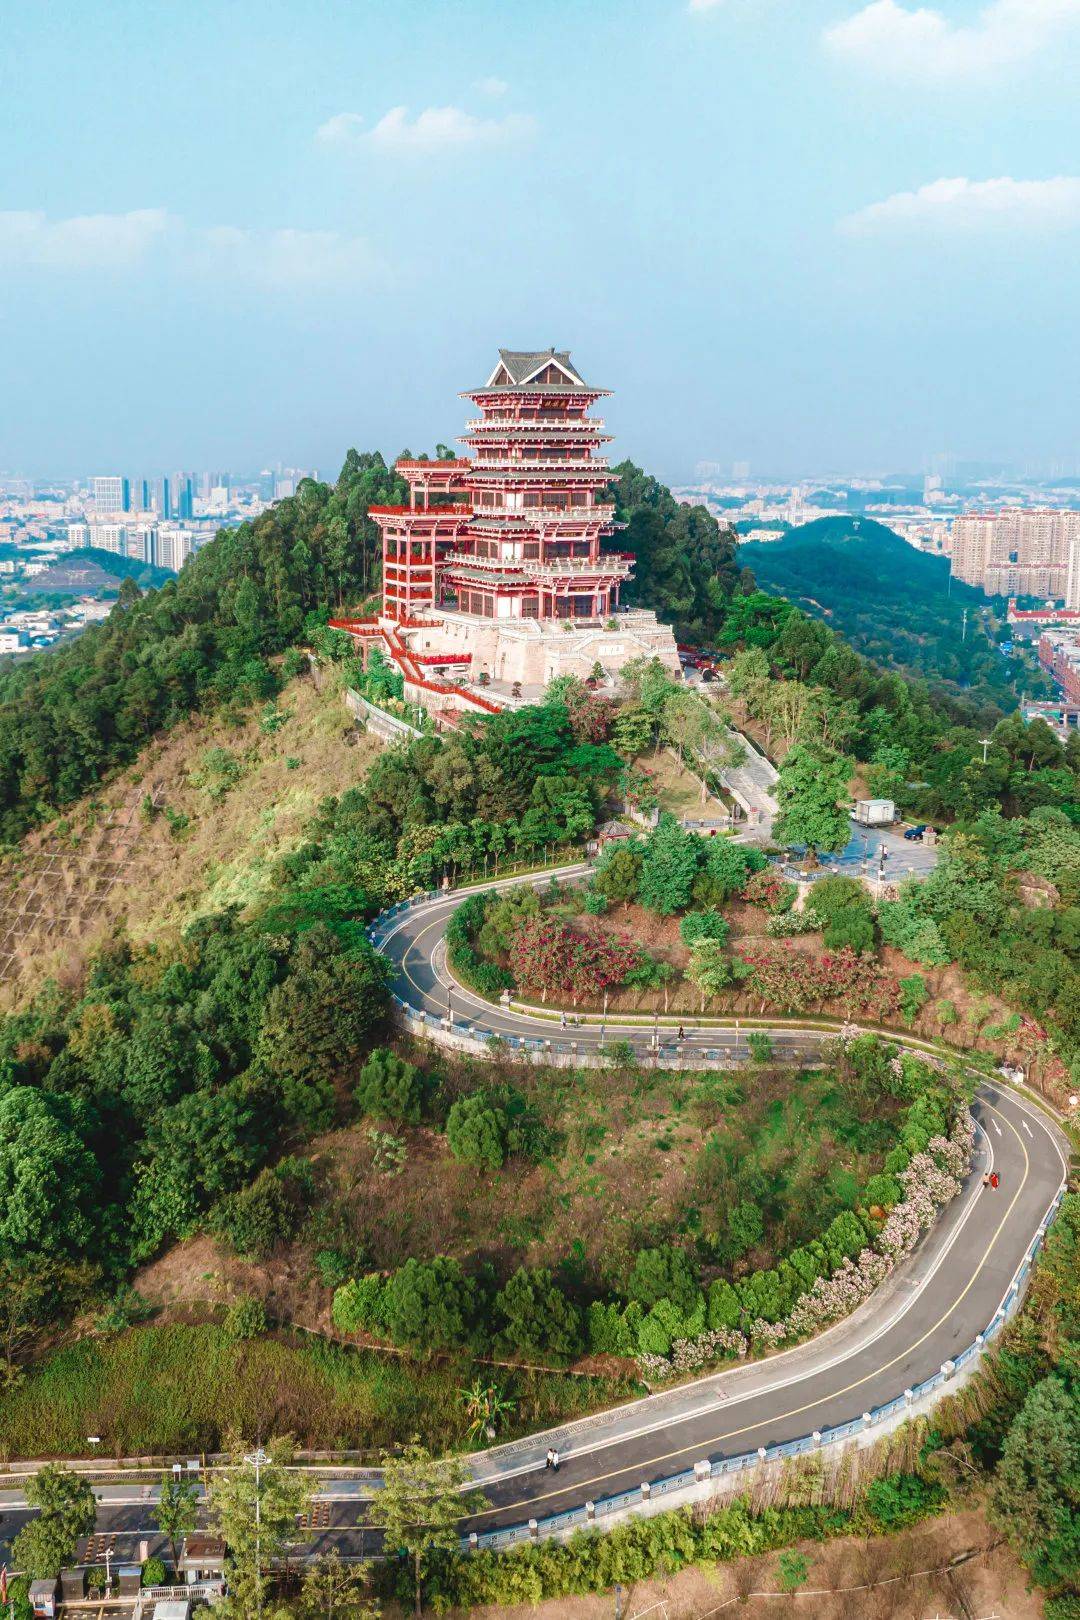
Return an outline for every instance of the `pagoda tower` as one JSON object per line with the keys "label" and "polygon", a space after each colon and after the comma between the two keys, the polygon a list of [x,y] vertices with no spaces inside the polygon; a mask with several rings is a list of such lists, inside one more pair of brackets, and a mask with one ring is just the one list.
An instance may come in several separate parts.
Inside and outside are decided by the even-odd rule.
{"label": "pagoda tower", "polygon": [[381,643],[405,676],[406,688],[421,702],[486,708],[513,697],[498,686],[543,685],[557,673],[589,674],[599,666],[613,671],[634,657],[658,657],[676,672],[679,666],[673,636],[647,609],[620,610],[619,589],[633,570],[633,556],[601,547],[614,530],[615,507],[605,496],[611,476],[603,448],[610,442],[603,420],[588,413],[609,391],[586,383],[565,350],[501,351],[487,382],[462,394],[480,413],[466,425],[467,456],[438,460],[402,457],[395,466],[410,487],[408,504],[368,508],[382,535],[383,593],[379,619],[332,621],[364,649]]}

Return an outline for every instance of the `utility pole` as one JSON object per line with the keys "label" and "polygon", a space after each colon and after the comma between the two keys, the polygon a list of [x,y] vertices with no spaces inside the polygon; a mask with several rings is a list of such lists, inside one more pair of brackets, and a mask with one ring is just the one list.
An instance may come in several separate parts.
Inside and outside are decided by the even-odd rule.
{"label": "utility pole", "polygon": [[979,739],[983,750],[982,764],[986,765],[987,761],[987,750],[990,745],[991,739]]}
{"label": "utility pole", "polygon": [[962,642],[966,641],[966,632],[968,616],[968,610],[966,605],[963,610],[962,619]]}

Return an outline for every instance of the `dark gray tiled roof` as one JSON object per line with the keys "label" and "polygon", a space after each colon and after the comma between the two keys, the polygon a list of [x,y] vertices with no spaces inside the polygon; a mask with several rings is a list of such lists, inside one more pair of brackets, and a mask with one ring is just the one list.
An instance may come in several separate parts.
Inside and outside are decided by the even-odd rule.
{"label": "dark gray tiled roof", "polygon": [[569,351],[558,351],[553,348],[543,351],[516,351],[500,348],[499,353],[501,361],[515,384],[521,384],[548,361],[553,360],[566,369],[571,379],[584,386],[584,380],[571,362]]}

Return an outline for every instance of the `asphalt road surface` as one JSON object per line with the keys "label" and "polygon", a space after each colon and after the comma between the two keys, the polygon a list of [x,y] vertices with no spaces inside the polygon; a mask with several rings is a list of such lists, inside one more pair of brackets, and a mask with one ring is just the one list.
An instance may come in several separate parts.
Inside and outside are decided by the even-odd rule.
{"label": "asphalt road surface", "polygon": [[[482,1531],[526,1523],[713,1460],[808,1436],[881,1406],[931,1376],[968,1346],[990,1324],[1065,1180],[1067,1147],[1064,1137],[1036,1104],[1002,1085],[983,1083],[972,1108],[978,1127],[975,1161],[963,1191],[916,1250],[855,1314],[812,1341],[761,1361],[723,1370],[680,1387],[477,1456],[473,1469],[490,1506],[462,1527]],[[550,1040],[554,1049],[594,1050],[602,1038],[599,1022],[563,1031],[560,1022],[484,1003],[450,978],[445,965],[444,933],[461,893],[407,909],[380,923],[376,938],[393,965],[395,993],[413,1008],[441,1021],[450,1000],[454,1023],[516,1039]],[[362,1527],[372,1482],[344,1476],[322,1480],[325,1523],[303,1545],[306,1553],[331,1546],[352,1557],[373,1551],[378,1535]],[[102,1486],[97,1531],[113,1537],[114,1559],[135,1557],[141,1538],[158,1547],[151,1486]],[[707,1052],[744,1053],[745,1032],[694,1026],[687,1020],[685,1042],[672,1042],[670,1030],[660,1029],[661,1060],[692,1064]],[[813,1056],[821,1034],[780,1028],[772,1032],[777,1053],[796,1061]],[[0,1492],[0,1548],[28,1517],[17,1483]],[[649,1054],[657,1030],[648,1018],[616,1032]],[[557,1476],[544,1469],[544,1455],[556,1443],[564,1460]],[[992,1165],[1001,1179],[997,1191],[981,1187],[981,1174]]]}

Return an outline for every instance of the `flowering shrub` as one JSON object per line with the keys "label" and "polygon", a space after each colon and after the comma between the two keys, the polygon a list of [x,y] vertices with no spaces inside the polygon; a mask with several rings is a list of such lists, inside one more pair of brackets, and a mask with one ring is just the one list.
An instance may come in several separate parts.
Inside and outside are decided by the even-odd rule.
{"label": "flowering shrub", "polygon": [[568,997],[575,1006],[582,997],[588,999],[622,983],[639,962],[639,948],[629,936],[611,936],[594,929],[577,929],[543,913],[520,922],[512,938],[509,952],[512,971],[518,984],[538,990],[545,1002],[549,994]]}
{"label": "flowering shrub", "polygon": [[860,955],[847,947],[812,958],[789,945],[764,942],[743,945],[738,954],[750,970],[748,984],[761,996],[761,1012],[770,1007],[796,1013],[826,1002],[842,1001],[849,1011],[883,1020],[895,1013],[900,999],[897,979],[884,972],[872,958]]}
{"label": "flowering shrub", "polygon": [[961,1192],[963,1174],[970,1162],[975,1126],[968,1109],[960,1109],[947,1136],[933,1136],[924,1152],[916,1153],[899,1176],[904,1196],[889,1214],[872,1245],[863,1248],[854,1260],[846,1255],[828,1277],[820,1276],[795,1302],[785,1319],[772,1324],[760,1317],[750,1322],[748,1332],[729,1327],[715,1329],[690,1340],[675,1340],[670,1357],[642,1354],[638,1359],[644,1377],[655,1382],[683,1375],[723,1357],[744,1358],[751,1348],[763,1351],[810,1335],[852,1313],[911,1251],[936,1218],[937,1212]]}
{"label": "flowering shrub", "polygon": [[741,891],[741,897],[749,903],[762,906],[771,912],[785,912],[790,910],[797,896],[797,886],[785,879],[775,866],[770,866],[751,875]]}

